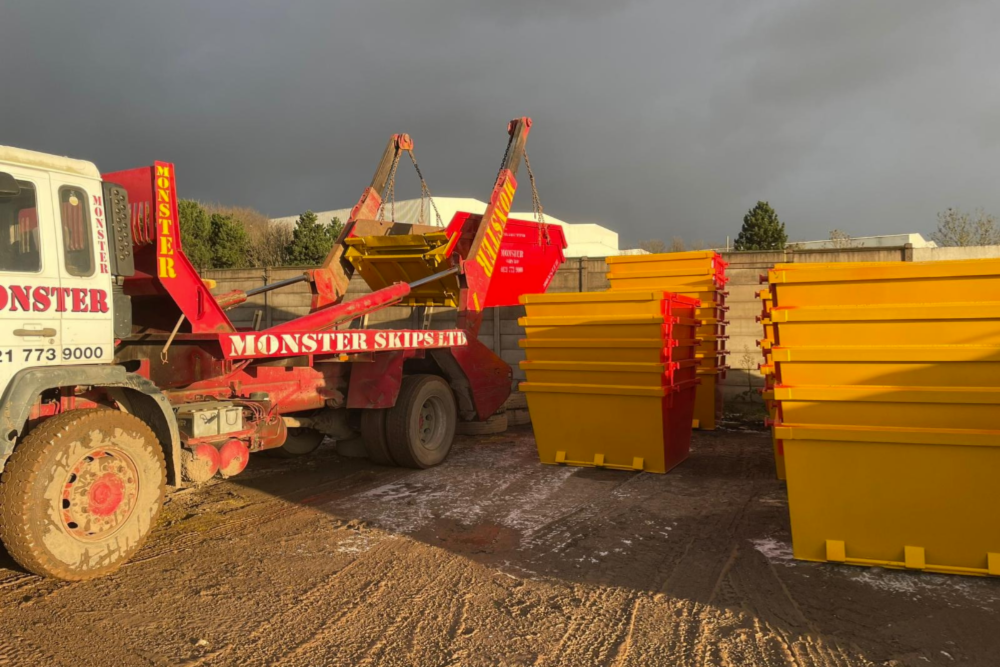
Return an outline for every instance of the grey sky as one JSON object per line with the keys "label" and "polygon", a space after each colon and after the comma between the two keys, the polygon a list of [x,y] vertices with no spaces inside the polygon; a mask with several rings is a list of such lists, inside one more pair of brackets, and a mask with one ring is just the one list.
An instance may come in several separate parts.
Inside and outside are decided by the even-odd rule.
{"label": "grey sky", "polygon": [[[526,114],[536,121],[528,145],[546,211],[569,221],[602,223],[619,231],[625,242],[676,236],[718,242],[738,232],[742,215],[759,199],[770,200],[796,240],[823,238],[835,227],[856,235],[933,230],[936,212],[950,206],[1000,212],[1000,3],[888,0],[690,2],[577,0],[375,0],[347,3],[330,0],[174,0],[170,2],[5,0],[0,18],[0,57],[8,84],[0,99],[1,143],[90,159],[106,172],[163,160],[177,163],[180,196],[256,207],[273,216],[351,206],[366,185],[389,134],[402,131],[414,136],[417,155],[434,194],[486,198],[503,151],[505,121]],[[403,172],[400,197],[416,193],[413,175]],[[531,207],[525,187],[514,207]]]}

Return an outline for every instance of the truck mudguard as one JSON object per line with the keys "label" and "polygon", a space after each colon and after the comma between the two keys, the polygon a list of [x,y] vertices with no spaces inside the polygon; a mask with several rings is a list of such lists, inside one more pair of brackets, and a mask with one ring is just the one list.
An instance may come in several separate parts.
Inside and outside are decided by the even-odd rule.
{"label": "truck mudguard", "polygon": [[171,404],[158,388],[146,378],[126,371],[124,367],[112,365],[45,367],[24,369],[13,376],[0,403],[4,407],[0,411],[0,473],[11,454],[29,416],[32,407],[42,392],[48,389],[70,386],[108,387],[114,396],[127,410],[147,423],[161,441],[168,464],[168,483],[181,486],[180,463],[180,439],[175,417]]}

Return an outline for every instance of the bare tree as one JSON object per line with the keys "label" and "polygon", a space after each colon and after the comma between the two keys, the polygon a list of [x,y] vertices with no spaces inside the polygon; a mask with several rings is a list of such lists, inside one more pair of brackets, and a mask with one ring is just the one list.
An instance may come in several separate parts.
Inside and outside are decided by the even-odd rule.
{"label": "bare tree", "polygon": [[671,240],[669,248],[669,252],[683,252],[687,249],[684,240],[680,237],[674,236]]}
{"label": "bare tree", "polygon": [[950,208],[943,212],[938,213],[938,228],[930,237],[941,246],[971,246],[1000,245],[1000,227],[995,216],[986,213],[981,209],[976,209],[971,213],[963,212],[957,209]]}
{"label": "bare tree", "polygon": [[846,248],[853,247],[854,241],[850,234],[839,229],[835,229],[830,232],[829,238],[834,248]]}
{"label": "bare tree", "polygon": [[250,247],[247,259],[247,265],[253,267],[278,267],[285,263],[285,250],[291,239],[292,232],[290,227],[274,223],[264,214],[252,208],[212,204],[204,206],[210,215],[216,213],[228,216],[244,227],[250,240]]}
{"label": "bare tree", "polygon": [[708,244],[702,239],[696,239],[690,244],[690,249],[696,251],[700,250],[704,250],[708,248]]}
{"label": "bare tree", "polygon": [[650,239],[650,240],[639,241],[639,248],[653,254],[663,253],[667,251],[666,243],[662,240],[658,239]]}

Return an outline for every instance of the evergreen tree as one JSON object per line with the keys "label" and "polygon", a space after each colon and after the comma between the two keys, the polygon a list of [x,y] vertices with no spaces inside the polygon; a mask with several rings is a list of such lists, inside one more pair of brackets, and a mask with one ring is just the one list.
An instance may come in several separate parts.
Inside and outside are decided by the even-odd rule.
{"label": "evergreen tree", "polygon": [[242,268],[249,265],[250,243],[246,228],[230,216],[216,213],[210,217],[212,268]]}
{"label": "evergreen tree", "polygon": [[293,266],[308,266],[320,264],[328,255],[341,231],[342,225],[339,219],[335,218],[328,224],[323,224],[319,222],[316,214],[311,211],[307,211],[300,215],[292,234],[292,239],[286,250],[287,264]]}
{"label": "evergreen tree", "polygon": [[787,242],[787,236],[784,223],[780,222],[775,212],[768,202],[758,201],[755,207],[744,216],[742,228],[735,242],[735,250],[783,250]]}
{"label": "evergreen tree", "polygon": [[206,211],[198,202],[190,200],[179,200],[178,205],[182,249],[195,267],[201,269],[212,268],[213,264],[211,241],[211,221]]}

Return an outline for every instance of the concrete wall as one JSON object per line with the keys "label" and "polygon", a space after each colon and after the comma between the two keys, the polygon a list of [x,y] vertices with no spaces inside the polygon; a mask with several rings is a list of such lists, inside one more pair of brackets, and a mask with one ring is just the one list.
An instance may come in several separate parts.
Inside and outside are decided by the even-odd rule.
{"label": "concrete wall", "polygon": [[913,261],[955,260],[978,259],[996,258],[1000,257],[1000,246],[972,246],[970,247],[948,247],[926,248],[915,248],[913,252]]}
{"label": "concrete wall", "polygon": [[[779,252],[727,252],[722,254],[729,265],[727,273],[730,279],[728,286],[730,371],[723,383],[723,390],[730,395],[764,384],[756,366],[762,360],[756,342],[762,335],[761,325],[755,321],[762,308],[754,294],[764,287],[758,279],[777,263],[818,262],[884,262],[946,260],[1000,257],[1000,245],[987,247],[914,249],[910,247],[830,249]],[[303,283],[257,296],[229,313],[236,326],[250,327],[256,310],[262,311],[262,329],[308,313],[310,294],[307,284]],[[522,306],[491,309],[485,314],[480,339],[514,368],[514,378],[524,379],[517,363],[525,357],[517,342],[524,334],[516,320],[525,314]],[[606,277],[608,268],[604,258],[571,258],[559,269],[548,292],[606,291],[610,285]],[[238,289],[246,290],[300,274],[302,270],[281,269],[214,270],[204,272],[203,276],[217,281],[216,294]],[[409,307],[393,307],[371,314],[364,326],[372,328],[420,328]],[[449,328],[455,325],[455,309],[437,309],[431,316],[431,328]],[[370,291],[363,282],[356,278],[349,287],[348,301]]]}

